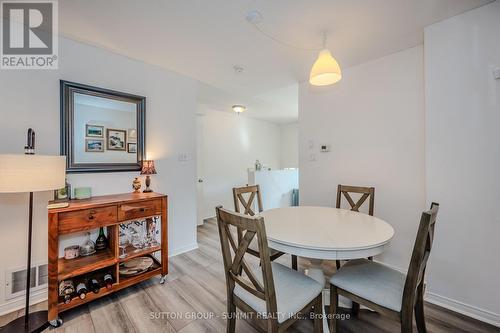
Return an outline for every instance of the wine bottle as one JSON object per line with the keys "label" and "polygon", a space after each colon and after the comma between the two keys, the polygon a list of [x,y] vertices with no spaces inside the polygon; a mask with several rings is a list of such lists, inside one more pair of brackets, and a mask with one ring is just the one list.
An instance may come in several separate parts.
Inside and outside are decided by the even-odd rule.
{"label": "wine bottle", "polygon": [[63,297],[64,301],[65,304],[70,303],[72,297],[70,296],[73,294],[75,290],[74,285],[72,280],[63,280],[59,285],[59,296]]}
{"label": "wine bottle", "polygon": [[82,300],[86,298],[86,295],[88,292],[85,282],[83,282],[83,281],[79,283],[76,288],[76,292],[77,294]]}
{"label": "wine bottle", "polygon": [[90,281],[88,286],[90,290],[96,294],[99,293],[100,289],[100,285],[96,278],[92,278]]}
{"label": "wine bottle", "polygon": [[104,282],[108,290],[112,288],[113,281],[114,283],[113,277],[109,271],[108,273],[104,275]]}
{"label": "wine bottle", "polygon": [[104,233],[104,229],[102,226],[99,231],[99,234],[97,240],[96,238],[95,246],[96,250],[103,250],[107,248],[108,241]]}
{"label": "wine bottle", "polygon": [[69,304],[71,301],[71,295],[69,294],[65,294],[64,297],[64,302],[65,304]]}

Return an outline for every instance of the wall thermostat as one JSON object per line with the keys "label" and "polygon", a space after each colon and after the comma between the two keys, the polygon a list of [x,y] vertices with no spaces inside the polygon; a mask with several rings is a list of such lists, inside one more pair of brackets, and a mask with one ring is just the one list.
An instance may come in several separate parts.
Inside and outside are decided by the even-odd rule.
{"label": "wall thermostat", "polygon": [[320,151],[323,152],[329,152],[330,150],[330,145],[322,144],[320,146]]}

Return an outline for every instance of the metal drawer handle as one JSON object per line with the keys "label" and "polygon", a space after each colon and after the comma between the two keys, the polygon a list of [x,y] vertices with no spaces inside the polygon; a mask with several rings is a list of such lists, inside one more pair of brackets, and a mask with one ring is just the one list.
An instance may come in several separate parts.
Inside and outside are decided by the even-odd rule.
{"label": "metal drawer handle", "polygon": [[92,220],[96,219],[95,218],[94,214],[97,212],[94,210],[90,210],[89,218],[87,219]]}

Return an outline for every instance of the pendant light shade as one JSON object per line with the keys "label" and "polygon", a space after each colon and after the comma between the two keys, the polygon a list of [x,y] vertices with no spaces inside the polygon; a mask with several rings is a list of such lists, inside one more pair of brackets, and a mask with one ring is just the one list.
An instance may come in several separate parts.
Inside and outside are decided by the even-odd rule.
{"label": "pendant light shade", "polygon": [[313,66],[310,73],[310,77],[309,81],[311,85],[317,86],[321,86],[330,85],[335,83],[341,80],[342,76],[340,67],[337,61],[333,57],[328,49],[324,49],[319,53],[318,57]]}

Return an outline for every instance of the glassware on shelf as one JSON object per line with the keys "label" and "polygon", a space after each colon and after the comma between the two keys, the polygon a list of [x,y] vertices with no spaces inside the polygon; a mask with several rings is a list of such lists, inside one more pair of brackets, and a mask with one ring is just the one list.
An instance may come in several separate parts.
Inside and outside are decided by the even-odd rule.
{"label": "glassware on shelf", "polygon": [[80,246],[80,256],[87,256],[95,253],[96,252],[95,248],[95,244],[90,238],[90,232],[87,232],[87,238],[85,242]]}
{"label": "glassware on shelf", "polygon": [[157,231],[158,233],[157,226],[157,217],[152,217],[154,218],[150,218],[146,219],[147,238],[146,241],[148,247],[154,247],[159,245],[159,244],[156,237],[157,237]]}
{"label": "glassware on shelf", "polygon": [[141,220],[137,220],[122,224],[120,224],[119,237],[119,246],[121,250],[120,258],[124,258],[128,255],[126,250],[127,246],[132,245],[137,250],[141,250],[146,248],[154,247],[159,245],[158,238],[159,231],[158,216]]}
{"label": "glassware on shelf", "polygon": [[145,233],[144,222],[134,221],[131,225],[130,231],[130,235],[132,246],[133,246],[137,249],[143,249],[145,246]]}
{"label": "glassware on shelf", "polygon": [[130,243],[128,224],[120,224],[119,235],[119,247],[121,251],[119,252],[121,252],[119,257],[122,258],[126,258],[127,256],[126,248]]}

